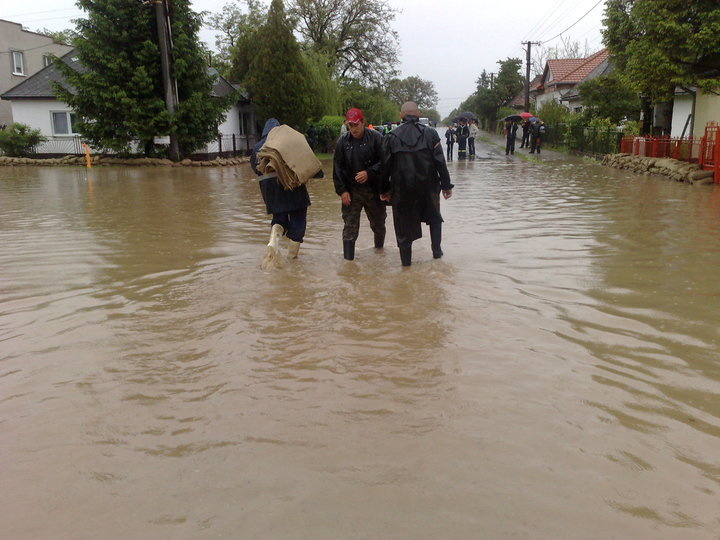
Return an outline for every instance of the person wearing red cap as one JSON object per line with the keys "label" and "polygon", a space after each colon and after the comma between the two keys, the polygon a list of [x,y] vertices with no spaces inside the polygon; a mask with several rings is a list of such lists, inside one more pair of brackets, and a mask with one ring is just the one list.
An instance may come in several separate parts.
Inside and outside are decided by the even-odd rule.
{"label": "person wearing red cap", "polygon": [[387,213],[386,207],[380,199],[380,188],[382,169],[382,136],[378,131],[366,128],[363,112],[357,108],[351,108],[346,112],[345,120],[348,130],[337,141],[333,159],[333,178],[335,190],[342,202],[341,211],[344,224],[342,236],[343,242],[343,255],[346,260],[354,260],[355,244],[359,234],[361,212],[364,209],[374,235],[374,244],[376,249],[383,249],[386,232],[385,224]]}

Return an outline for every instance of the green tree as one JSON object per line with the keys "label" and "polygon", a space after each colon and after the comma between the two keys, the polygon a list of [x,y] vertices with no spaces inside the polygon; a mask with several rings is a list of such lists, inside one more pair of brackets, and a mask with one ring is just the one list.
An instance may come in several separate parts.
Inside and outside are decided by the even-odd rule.
{"label": "green tree", "polygon": [[[225,4],[220,13],[213,14],[205,12],[201,14],[210,28],[218,32],[215,42],[216,52],[213,56],[212,64],[222,75],[238,82],[244,78],[249,68],[249,63],[253,56],[253,40],[257,31],[265,22],[267,15],[267,8],[257,0],[245,0],[234,3]],[[240,3],[244,4],[244,10],[240,7]]]}
{"label": "green tree", "polygon": [[399,105],[411,100],[416,103],[420,109],[432,109],[437,105],[438,99],[438,95],[435,89],[433,82],[424,80],[417,76],[411,76],[404,79],[393,78],[387,84],[386,91],[392,101]]}
{"label": "green tree", "polygon": [[309,84],[315,89],[311,95],[311,111],[309,115],[312,119],[318,119],[323,116],[339,114],[341,107],[341,93],[340,86],[333,78],[329,67],[327,58],[322,54],[311,50],[305,52],[303,56],[308,68]]}
{"label": "green tree", "polygon": [[377,124],[388,121],[397,122],[400,120],[400,107],[389,99],[384,91],[378,88],[369,88],[360,84],[359,82],[350,82],[342,87],[342,113],[352,107],[357,107],[363,110],[365,117],[369,122]]}
{"label": "green tree", "polygon": [[497,102],[498,106],[505,105],[514,99],[524,87],[524,77],[521,73],[523,63],[521,59],[517,58],[509,58],[496,62],[500,67],[492,89],[497,97]]}
{"label": "green tree", "polygon": [[497,76],[493,78],[484,70],[477,80],[477,91],[459,106],[459,112],[468,110],[477,114],[483,125],[488,126],[497,119],[500,107],[509,103],[524,87],[524,78],[521,74],[522,60],[515,58],[510,58],[496,62],[500,66]]}
{"label": "green tree", "polygon": [[596,118],[607,118],[618,124],[623,118],[638,119],[641,105],[639,96],[615,73],[611,73],[581,83],[578,87],[579,96],[584,106],[592,112],[592,116]]}
{"label": "green tree", "polygon": [[313,93],[317,91],[308,65],[301,53],[300,47],[293,34],[293,29],[286,15],[282,0],[272,0],[265,23],[255,34],[254,50],[245,79],[245,83],[259,117],[263,121],[268,118],[273,117],[297,129],[303,129],[308,119],[313,116]]}
{"label": "green tree", "polygon": [[675,87],[695,87],[710,91],[716,90],[720,85],[720,7],[716,0],[608,0],[606,4],[603,37],[613,61],[634,89],[654,102],[671,99]]}
{"label": "green tree", "polygon": [[290,11],[297,18],[299,31],[308,46],[323,54],[329,59],[333,73],[341,79],[357,79],[368,85],[379,85],[395,75],[398,62],[398,34],[390,26],[395,17],[397,11],[389,6],[386,0],[292,0]]}
{"label": "green tree", "polygon": [[172,117],[165,108],[155,14],[152,6],[120,0],[79,0],[78,4],[87,14],[87,18],[77,20],[77,36],[74,41],[79,62],[57,63],[65,79],[64,85],[55,84],[56,95],[78,113],[77,129],[93,146],[110,149],[122,153],[129,153],[138,141],[147,155],[153,153],[153,137],[175,133],[183,157],[216,137],[217,126],[234,96],[230,94],[222,99],[212,97],[213,76],[209,73],[197,36],[200,26],[200,17],[191,11],[187,0],[172,1],[169,17],[172,30],[174,62],[171,70],[177,83],[179,106]]}
{"label": "green tree", "polygon": [[77,34],[75,30],[71,29],[67,29],[59,31],[54,31],[44,28],[35,32],[51,37],[55,43],[71,45],[73,41]]}

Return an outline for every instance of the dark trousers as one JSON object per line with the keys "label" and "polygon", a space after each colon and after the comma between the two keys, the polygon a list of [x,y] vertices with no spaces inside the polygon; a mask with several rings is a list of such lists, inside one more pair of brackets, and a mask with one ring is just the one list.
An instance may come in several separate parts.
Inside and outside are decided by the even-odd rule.
{"label": "dark trousers", "polygon": [[458,160],[462,160],[466,159],[466,147],[467,139],[463,137],[458,139]]}
{"label": "dark trousers", "polygon": [[351,204],[348,206],[342,205],[342,214],[344,225],[342,236],[343,241],[350,241],[355,242],[359,234],[361,211],[364,209],[369,221],[371,229],[375,233],[376,237],[385,237],[386,229],[385,220],[386,222],[387,211],[386,207],[370,187],[360,187],[350,191],[351,199]]}
{"label": "dark trousers", "polygon": [[506,147],[505,151],[506,155],[514,153],[516,140],[514,136],[510,137],[506,137]]}
{"label": "dark trousers", "polygon": [[446,144],[447,148],[447,160],[452,160],[453,158],[453,150],[454,142],[451,142]]}
{"label": "dark trousers", "polygon": [[468,148],[469,156],[474,157],[475,155],[475,138],[471,136],[468,140]]}
{"label": "dark trousers", "polygon": [[302,242],[305,234],[307,221],[307,207],[294,211],[274,214],[270,225],[280,224],[284,229],[288,238],[296,242]]}
{"label": "dark trousers", "polygon": [[530,153],[536,153],[534,152],[540,153],[541,145],[541,137],[531,137]]}
{"label": "dark trousers", "polygon": [[523,131],[522,137],[521,144],[520,148],[523,148],[529,146],[529,131]]}

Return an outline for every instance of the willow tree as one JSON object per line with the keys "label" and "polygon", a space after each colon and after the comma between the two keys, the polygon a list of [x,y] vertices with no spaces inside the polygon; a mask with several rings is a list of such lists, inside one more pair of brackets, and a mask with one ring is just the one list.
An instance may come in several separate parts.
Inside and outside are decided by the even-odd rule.
{"label": "willow tree", "polygon": [[56,63],[64,77],[64,82],[54,85],[57,97],[72,107],[78,115],[77,129],[93,146],[128,153],[138,141],[147,155],[153,151],[153,141],[156,136],[175,133],[183,157],[217,137],[217,128],[234,96],[212,97],[214,78],[208,70],[203,49],[197,37],[201,25],[200,17],[190,9],[188,0],[172,0],[168,14],[173,39],[173,57],[172,74],[176,82],[179,104],[174,114],[170,115],[165,106],[157,28],[153,4],[123,0],[79,0],[78,4],[88,15],[77,21],[77,34],[74,39],[77,61]]}

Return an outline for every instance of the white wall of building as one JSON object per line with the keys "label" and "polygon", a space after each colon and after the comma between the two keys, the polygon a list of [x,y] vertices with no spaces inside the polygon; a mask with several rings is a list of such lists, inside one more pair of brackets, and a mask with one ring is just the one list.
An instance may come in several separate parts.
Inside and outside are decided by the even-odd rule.
{"label": "white wall of building", "polygon": [[226,118],[224,122],[220,124],[218,129],[219,133],[223,134],[237,134],[241,133],[240,120],[239,108],[237,104],[234,104],[226,113]]}
{"label": "white wall of building", "polygon": [[51,114],[51,112],[68,112],[73,111],[67,104],[54,100],[13,100],[12,105],[13,116],[15,122],[25,124],[35,129],[40,129],[43,136],[53,136]]}
{"label": "white wall of building", "polygon": [[[683,136],[683,130],[687,121],[688,117],[692,112],[692,105],[693,99],[691,94],[684,94],[682,95],[676,95],[674,100],[673,107],[671,133],[670,132],[671,137],[679,137]],[[691,127],[689,123],[684,134],[685,137],[689,137],[693,134],[689,131]]]}
{"label": "white wall of building", "polygon": [[698,90],[695,113],[696,117],[694,132],[694,136],[699,137],[704,136],[707,123],[712,122],[720,123],[720,96],[710,93],[704,93]]}
{"label": "white wall of building", "polygon": [[[536,95],[536,110],[540,110],[543,105],[551,101],[555,101],[560,102],[561,94],[558,90],[554,92],[548,92]],[[567,106],[565,103],[562,104]]]}

